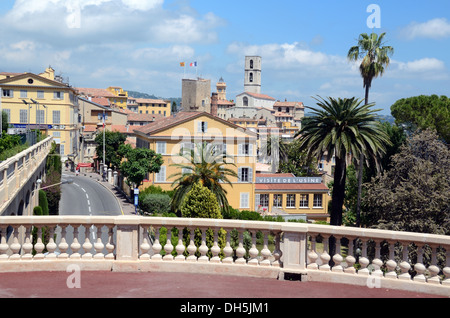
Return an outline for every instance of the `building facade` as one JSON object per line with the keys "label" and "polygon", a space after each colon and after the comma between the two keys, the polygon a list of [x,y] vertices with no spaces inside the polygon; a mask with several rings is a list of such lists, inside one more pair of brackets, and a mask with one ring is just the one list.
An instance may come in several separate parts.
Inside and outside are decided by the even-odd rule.
{"label": "building facade", "polygon": [[2,110],[6,112],[8,116],[8,121],[11,126],[22,129],[39,129],[46,132],[53,137],[63,161],[70,160],[77,162],[80,148],[79,140],[81,124],[78,99],[76,90],[72,87],[58,80],[53,69],[49,66],[44,73],[38,75],[31,73],[4,73],[0,74],[0,81]]}
{"label": "building facade", "polygon": [[210,80],[198,78],[199,79],[182,79],[182,98],[181,107],[180,111],[195,111],[206,112],[211,113],[211,82]]}
{"label": "building facade", "polygon": [[164,100],[160,99],[151,99],[137,98],[136,97],[135,102],[137,105],[137,110],[138,114],[163,115],[162,116],[166,117],[170,117],[171,115],[171,102],[169,101]]}

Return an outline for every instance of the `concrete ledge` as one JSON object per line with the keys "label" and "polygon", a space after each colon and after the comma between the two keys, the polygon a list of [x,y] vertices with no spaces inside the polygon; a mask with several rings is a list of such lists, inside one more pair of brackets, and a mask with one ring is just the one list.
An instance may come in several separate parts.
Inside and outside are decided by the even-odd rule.
{"label": "concrete ledge", "polygon": [[0,262],[0,272],[11,272],[50,271],[67,271],[70,265],[74,265],[79,266],[80,270],[91,271],[112,271],[114,261],[108,260],[93,260],[95,259],[87,260],[80,259],[76,260],[60,260],[56,259],[54,260],[32,260],[12,261]]}

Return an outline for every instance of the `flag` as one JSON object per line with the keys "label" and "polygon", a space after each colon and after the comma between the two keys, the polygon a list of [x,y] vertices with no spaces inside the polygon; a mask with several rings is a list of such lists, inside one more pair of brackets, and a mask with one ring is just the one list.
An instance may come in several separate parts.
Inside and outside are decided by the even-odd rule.
{"label": "flag", "polygon": [[194,62],[189,64],[191,65],[189,66],[193,67],[197,67],[197,62]]}
{"label": "flag", "polygon": [[185,62],[180,62],[180,67],[185,67]]}

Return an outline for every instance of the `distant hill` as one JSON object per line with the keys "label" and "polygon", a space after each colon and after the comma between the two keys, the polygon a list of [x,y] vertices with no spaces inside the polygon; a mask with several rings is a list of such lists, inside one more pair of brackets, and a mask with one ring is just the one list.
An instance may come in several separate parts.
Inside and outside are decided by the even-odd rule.
{"label": "distant hill", "polygon": [[130,97],[137,98],[154,99],[158,99],[167,100],[171,101],[171,104],[174,100],[176,102],[178,109],[179,107],[182,99],[173,97],[169,98],[159,97],[145,93],[135,91],[131,91],[127,90],[129,98]]}

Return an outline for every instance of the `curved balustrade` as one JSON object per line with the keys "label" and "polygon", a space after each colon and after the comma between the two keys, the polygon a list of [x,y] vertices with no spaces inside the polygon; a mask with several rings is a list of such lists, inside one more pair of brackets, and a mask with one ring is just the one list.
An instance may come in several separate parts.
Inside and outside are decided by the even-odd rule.
{"label": "curved balustrade", "polygon": [[314,280],[420,291],[450,296],[450,237],[436,235],[295,223],[261,222],[228,220],[139,217],[135,216],[101,217],[70,216],[72,217],[0,217],[0,271],[59,270],[65,270],[69,264],[78,264],[82,269],[99,270],[171,271],[213,273],[270,277],[281,277],[286,273],[302,274],[302,280]]}

